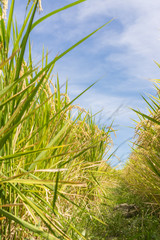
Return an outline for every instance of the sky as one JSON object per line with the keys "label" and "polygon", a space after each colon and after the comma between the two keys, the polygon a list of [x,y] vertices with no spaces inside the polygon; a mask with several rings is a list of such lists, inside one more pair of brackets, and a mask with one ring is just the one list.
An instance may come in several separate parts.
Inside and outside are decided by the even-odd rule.
{"label": "sky", "polygon": [[[76,101],[80,106],[90,110],[94,113],[103,110],[96,118],[97,124],[109,126],[113,120],[113,126],[116,131],[116,139],[113,134],[114,147],[112,151],[120,146],[116,153],[117,157],[112,157],[112,166],[123,164],[128,158],[133,139],[135,122],[131,119],[137,119],[136,115],[130,108],[139,109],[143,112],[146,112],[146,105],[141,95],[155,94],[153,83],[150,79],[158,79],[160,70],[154,61],[160,62],[160,0],[151,1],[147,0],[88,0],[87,1],[66,10],[51,17],[39,25],[31,34],[32,48],[35,64],[41,56],[43,46],[50,51],[49,58],[53,59],[57,54],[61,53],[81,39],[112,19],[113,21],[58,61],[55,66],[54,73],[59,75],[61,86],[67,79],[69,84],[69,95],[71,100],[97,80],[99,80],[93,87]],[[73,0],[60,0],[56,1],[50,0],[42,0],[43,12],[36,14],[36,19],[54,10],[73,2]],[[15,0],[15,14],[20,28],[24,18],[25,8],[27,1]]]}

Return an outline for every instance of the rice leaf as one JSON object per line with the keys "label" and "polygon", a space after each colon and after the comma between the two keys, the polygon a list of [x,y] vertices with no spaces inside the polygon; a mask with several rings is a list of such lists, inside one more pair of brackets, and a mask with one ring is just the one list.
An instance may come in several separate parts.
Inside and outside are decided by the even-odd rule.
{"label": "rice leaf", "polygon": [[63,7],[59,9],[53,11],[37,20],[37,21],[33,23],[31,31],[32,29],[33,31],[34,26],[35,27],[40,23],[45,20],[49,17],[57,13],[67,9],[78,4],[87,1],[85,0],[79,0],[75,2],[74,2]]}

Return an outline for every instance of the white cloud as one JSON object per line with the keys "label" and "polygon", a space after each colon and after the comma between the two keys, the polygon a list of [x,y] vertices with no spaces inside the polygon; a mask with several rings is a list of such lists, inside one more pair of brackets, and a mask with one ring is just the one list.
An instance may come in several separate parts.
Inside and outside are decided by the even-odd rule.
{"label": "white cloud", "polygon": [[[112,62],[121,64],[121,67],[126,67],[126,71],[135,71],[135,76],[141,75],[148,78],[152,77],[150,73],[155,73],[154,69],[157,67],[153,64],[153,60],[160,60],[160,53],[159,49],[160,41],[160,2],[157,0],[153,1],[147,0],[138,1],[140,0],[130,0],[124,1],[114,0],[110,1],[98,0],[88,0],[85,4],[84,8],[79,8],[79,13],[77,16],[77,21],[88,23],[90,19],[96,19],[97,15],[105,17],[116,17],[115,23],[120,24],[121,30],[117,29],[115,25],[104,32],[97,37],[98,41],[98,45],[96,41],[92,51],[99,51],[102,49],[107,49],[109,46],[113,48],[111,53],[106,57]],[[144,67],[146,73],[144,75]],[[147,76],[148,73],[151,76]],[[111,22],[111,27],[113,24]],[[115,53],[116,49],[118,51]]]}

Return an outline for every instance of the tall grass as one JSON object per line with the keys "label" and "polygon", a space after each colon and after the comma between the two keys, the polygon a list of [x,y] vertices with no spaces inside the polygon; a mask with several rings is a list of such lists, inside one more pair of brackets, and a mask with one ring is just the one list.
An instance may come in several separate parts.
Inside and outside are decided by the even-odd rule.
{"label": "tall grass", "polygon": [[[67,53],[84,41],[100,29],[106,24],[84,38],[48,63],[48,54],[42,51],[42,60],[40,66],[36,66],[32,60],[31,45],[29,39],[30,32],[42,21],[54,14],[80,3],[85,0],[80,0],[70,4],[60,9],[56,10],[34,22],[34,18],[37,8],[38,0],[30,7],[20,31],[18,31],[17,24],[13,20],[14,0],[12,0],[6,25],[2,17],[0,21],[0,224],[1,239],[22,239],[34,237],[38,239],[86,239],[79,230],[77,226],[80,220],[80,215],[87,214],[90,218],[99,221],[94,215],[92,209],[99,208],[95,205],[95,201],[100,202],[105,198],[105,192],[101,184],[108,180],[106,172],[111,170],[103,160],[107,149],[109,149],[111,141],[110,135],[111,127],[99,129],[96,125],[93,116],[77,106],[73,105],[73,102],[84,93],[87,89],[70,102],[67,92],[67,82],[64,93],[62,93],[58,77],[55,84],[52,83],[52,73],[55,63]],[[28,45],[29,53],[29,58],[25,60],[24,55]],[[77,113],[74,117],[74,113],[73,109],[77,109]],[[0,6],[0,14],[2,15],[2,10]]]}
{"label": "tall grass", "polygon": [[128,182],[132,189],[144,197],[145,201],[149,202],[150,204],[159,208],[160,206],[160,160],[159,162],[160,154],[159,150],[160,146],[160,119],[159,110],[160,106],[159,81],[156,81],[155,87],[157,91],[156,96],[151,96],[147,99],[143,97],[143,98],[146,103],[148,107],[148,115],[141,112],[134,110],[139,116],[140,120],[137,124],[136,131],[136,139],[131,156],[130,156],[128,164],[124,170],[126,178]]}

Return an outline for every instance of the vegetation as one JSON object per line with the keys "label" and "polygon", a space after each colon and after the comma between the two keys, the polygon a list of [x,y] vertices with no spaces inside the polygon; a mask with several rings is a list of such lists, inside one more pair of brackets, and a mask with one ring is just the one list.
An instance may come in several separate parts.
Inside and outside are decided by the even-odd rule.
{"label": "vegetation", "polygon": [[150,204],[159,210],[160,202],[160,182],[159,184],[160,176],[160,165],[159,158],[160,154],[159,150],[160,144],[160,126],[159,105],[160,101],[159,86],[158,82],[154,84],[157,91],[157,96],[151,96],[148,100],[144,98],[148,106],[149,115],[147,115],[140,112],[136,111],[139,115],[140,119],[139,123],[137,123],[136,132],[136,139],[132,153],[130,157],[129,161],[124,170],[124,174],[126,178],[127,182],[134,190],[136,192],[142,196],[147,198]]}
{"label": "vegetation", "polygon": [[[99,30],[106,24],[84,38],[48,63],[48,53],[42,50],[42,59],[37,65],[33,63],[30,39],[30,32],[39,24],[47,18],[57,13],[85,1],[80,0],[54,11],[34,22],[34,18],[37,7],[41,8],[41,1],[33,1],[19,32],[16,21],[13,22],[14,0],[12,0],[7,21],[4,20],[7,1],[1,1],[0,10],[0,145],[0,239],[74,239],[100,240],[107,239],[148,239],[160,239],[159,217],[160,193],[159,180],[160,176],[159,149],[160,144],[159,131],[160,120],[159,115],[160,96],[157,82],[157,96],[150,98],[150,102],[144,98],[149,107],[149,115],[136,111],[141,118],[136,127],[136,140],[129,161],[123,170],[112,169],[107,163],[107,154],[113,144],[110,135],[113,131],[112,126],[106,126],[100,129],[96,124],[92,114],[78,106],[74,105],[74,101],[89,89],[92,85],[78,96],[71,101],[67,92],[67,83],[62,90],[58,76],[55,85],[52,80],[54,64],[66,54]],[[26,49],[28,49],[28,59],[25,58]],[[130,213],[129,208],[133,209]]]}
{"label": "vegetation", "polygon": [[[1,232],[2,239],[23,239],[29,235],[28,230],[32,231],[32,237],[38,235],[47,239],[73,239],[75,234],[84,238],[75,226],[79,219],[75,219],[75,224],[71,223],[74,217],[74,213],[87,214],[93,218],[96,218],[90,210],[95,204],[95,200],[100,201],[103,196],[103,187],[99,188],[108,176],[101,177],[101,172],[105,172],[109,166],[102,161],[107,149],[109,149],[111,141],[110,137],[111,127],[99,129],[95,124],[92,115],[79,107],[73,105],[74,100],[70,101],[67,92],[67,83],[63,94],[61,93],[58,76],[56,84],[52,84],[52,71],[55,63],[67,53],[93,34],[92,33],[58,56],[48,63],[47,53],[42,52],[42,60],[40,66],[35,66],[32,60],[31,45],[29,40],[29,59],[25,60],[24,55],[29,35],[33,28],[48,17],[56,13],[83,2],[83,0],[77,1],[51,13],[33,23],[34,17],[37,7],[38,1],[32,5],[24,22],[20,31],[18,32],[17,24],[12,21],[14,6],[14,0],[11,4],[8,20],[6,26],[3,18],[1,18],[0,39],[0,56],[1,62],[0,67],[1,71],[0,80],[0,157],[1,161],[0,168],[0,178]],[[9,52],[12,46],[12,53]],[[77,111],[74,117],[75,109]]]}
{"label": "vegetation", "polygon": [[[119,186],[114,187],[111,192],[109,196],[109,204],[101,205],[101,211],[99,212],[99,216],[102,220],[106,222],[107,225],[103,225],[98,222],[94,221],[90,222],[88,218],[82,221],[86,223],[87,229],[87,235],[86,239],[91,240],[125,240],[150,240],[154,239],[158,240],[160,237],[159,219],[151,207],[147,205],[142,202],[142,198],[135,194],[131,190],[128,186],[123,183],[125,182],[120,182]],[[115,206],[119,206],[125,203],[129,206],[134,204],[138,210],[137,214],[131,217],[127,217],[121,209],[118,210]]]}

